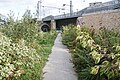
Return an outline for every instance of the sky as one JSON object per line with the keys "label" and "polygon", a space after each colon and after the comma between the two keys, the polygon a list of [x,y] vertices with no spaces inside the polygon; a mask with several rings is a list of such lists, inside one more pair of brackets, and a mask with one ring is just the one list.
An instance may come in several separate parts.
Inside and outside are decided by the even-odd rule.
{"label": "sky", "polygon": [[[10,10],[13,11],[14,15],[15,13],[15,17],[20,17],[21,19],[21,17],[27,9],[31,10],[31,11],[33,15],[33,17],[37,17],[34,15],[36,13],[37,5],[38,0],[0,0],[0,14],[7,16],[10,12]],[[69,13],[69,8],[70,0],[40,0],[42,1],[41,5],[43,6],[56,7],[56,8],[52,8],[45,7],[41,7],[41,18],[49,15],[54,15],[52,16],[59,15],[65,13]],[[89,6],[89,3],[96,2],[103,2],[112,1],[110,0],[72,0],[73,8],[73,10],[74,12],[79,11],[84,8]],[[60,10],[59,12],[59,9],[56,9],[59,8],[65,8],[65,10]],[[63,4],[67,4],[67,5],[63,7]]]}

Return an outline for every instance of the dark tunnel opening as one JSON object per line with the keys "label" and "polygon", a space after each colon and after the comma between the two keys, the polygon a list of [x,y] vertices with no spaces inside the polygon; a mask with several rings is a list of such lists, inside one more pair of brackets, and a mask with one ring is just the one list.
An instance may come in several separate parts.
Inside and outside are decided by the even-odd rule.
{"label": "dark tunnel opening", "polygon": [[63,26],[74,25],[78,25],[76,24],[77,18],[78,17],[76,17],[67,19],[56,20],[56,30],[61,30]]}
{"label": "dark tunnel opening", "polygon": [[43,25],[41,28],[42,31],[45,32],[49,32],[50,31],[50,27],[47,25]]}

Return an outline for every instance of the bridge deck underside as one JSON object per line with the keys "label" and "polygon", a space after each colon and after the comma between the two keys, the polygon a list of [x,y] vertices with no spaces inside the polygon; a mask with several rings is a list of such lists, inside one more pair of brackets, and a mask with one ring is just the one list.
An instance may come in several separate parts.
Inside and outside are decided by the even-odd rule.
{"label": "bridge deck underside", "polygon": [[77,18],[68,18],[70,19],[66,19],[56,20],[56,29],[58,30],[62,29],[62,26],[66,26],[72,24],[72,25],[76,25]]}

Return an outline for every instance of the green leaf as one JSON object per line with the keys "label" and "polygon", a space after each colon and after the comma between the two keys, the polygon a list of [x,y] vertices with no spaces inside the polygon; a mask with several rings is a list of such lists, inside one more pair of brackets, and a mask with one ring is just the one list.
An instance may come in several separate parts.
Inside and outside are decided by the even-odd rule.
{"label": "green leaf", "polygon": [[98,66],[93,66],[95,67],[91,67],[91,74],[97,75],[96,74],[98,73],[100,67]]}
{"label": "green leaf", "polygon": [[93,50],[90,54],[91,54],[96,64],[99,63],[100,59],[103,57],[101,53],[100,55],[97,51]]}

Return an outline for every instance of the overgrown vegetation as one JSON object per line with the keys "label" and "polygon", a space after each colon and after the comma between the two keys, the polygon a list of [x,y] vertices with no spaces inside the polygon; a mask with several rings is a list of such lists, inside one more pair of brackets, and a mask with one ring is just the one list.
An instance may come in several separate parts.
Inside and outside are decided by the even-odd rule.
{"label": "overgrown vegetation", "polygon": [[48,56],[51,51],[51,49],[53,45],[54,40],[56,36],[56,32],[52,30],[51,32],[45,32],[47,33],[42,32],[38,32],[38,27],[36,21],[32,19],[32,17],[29,10],[28,9],[21,20],[14,20],[13,15],[14,17],[14,15],[10,13],[9,17],[6,24],[1,26],[0,29],[0,80],[41,80],[42,78],[42,68],[43,68],[45,63],[47,60]]}
{"label": "overgrown vegetation", "polygon": [[62,34],[63,42],[65,44],[69,47],[71,53],[73,58],[73,63],[75,64],[76,72],[78,72],[78,76],[79,80],[119,80],[120,78],[120,37],[119,30],[115,29],[109,30],[105,28],[101,28],[99,31],[95,32],[94,33],[94,29],[84,28],[72,26],[66,26],[65,28],[64,26],[64,30]]}

